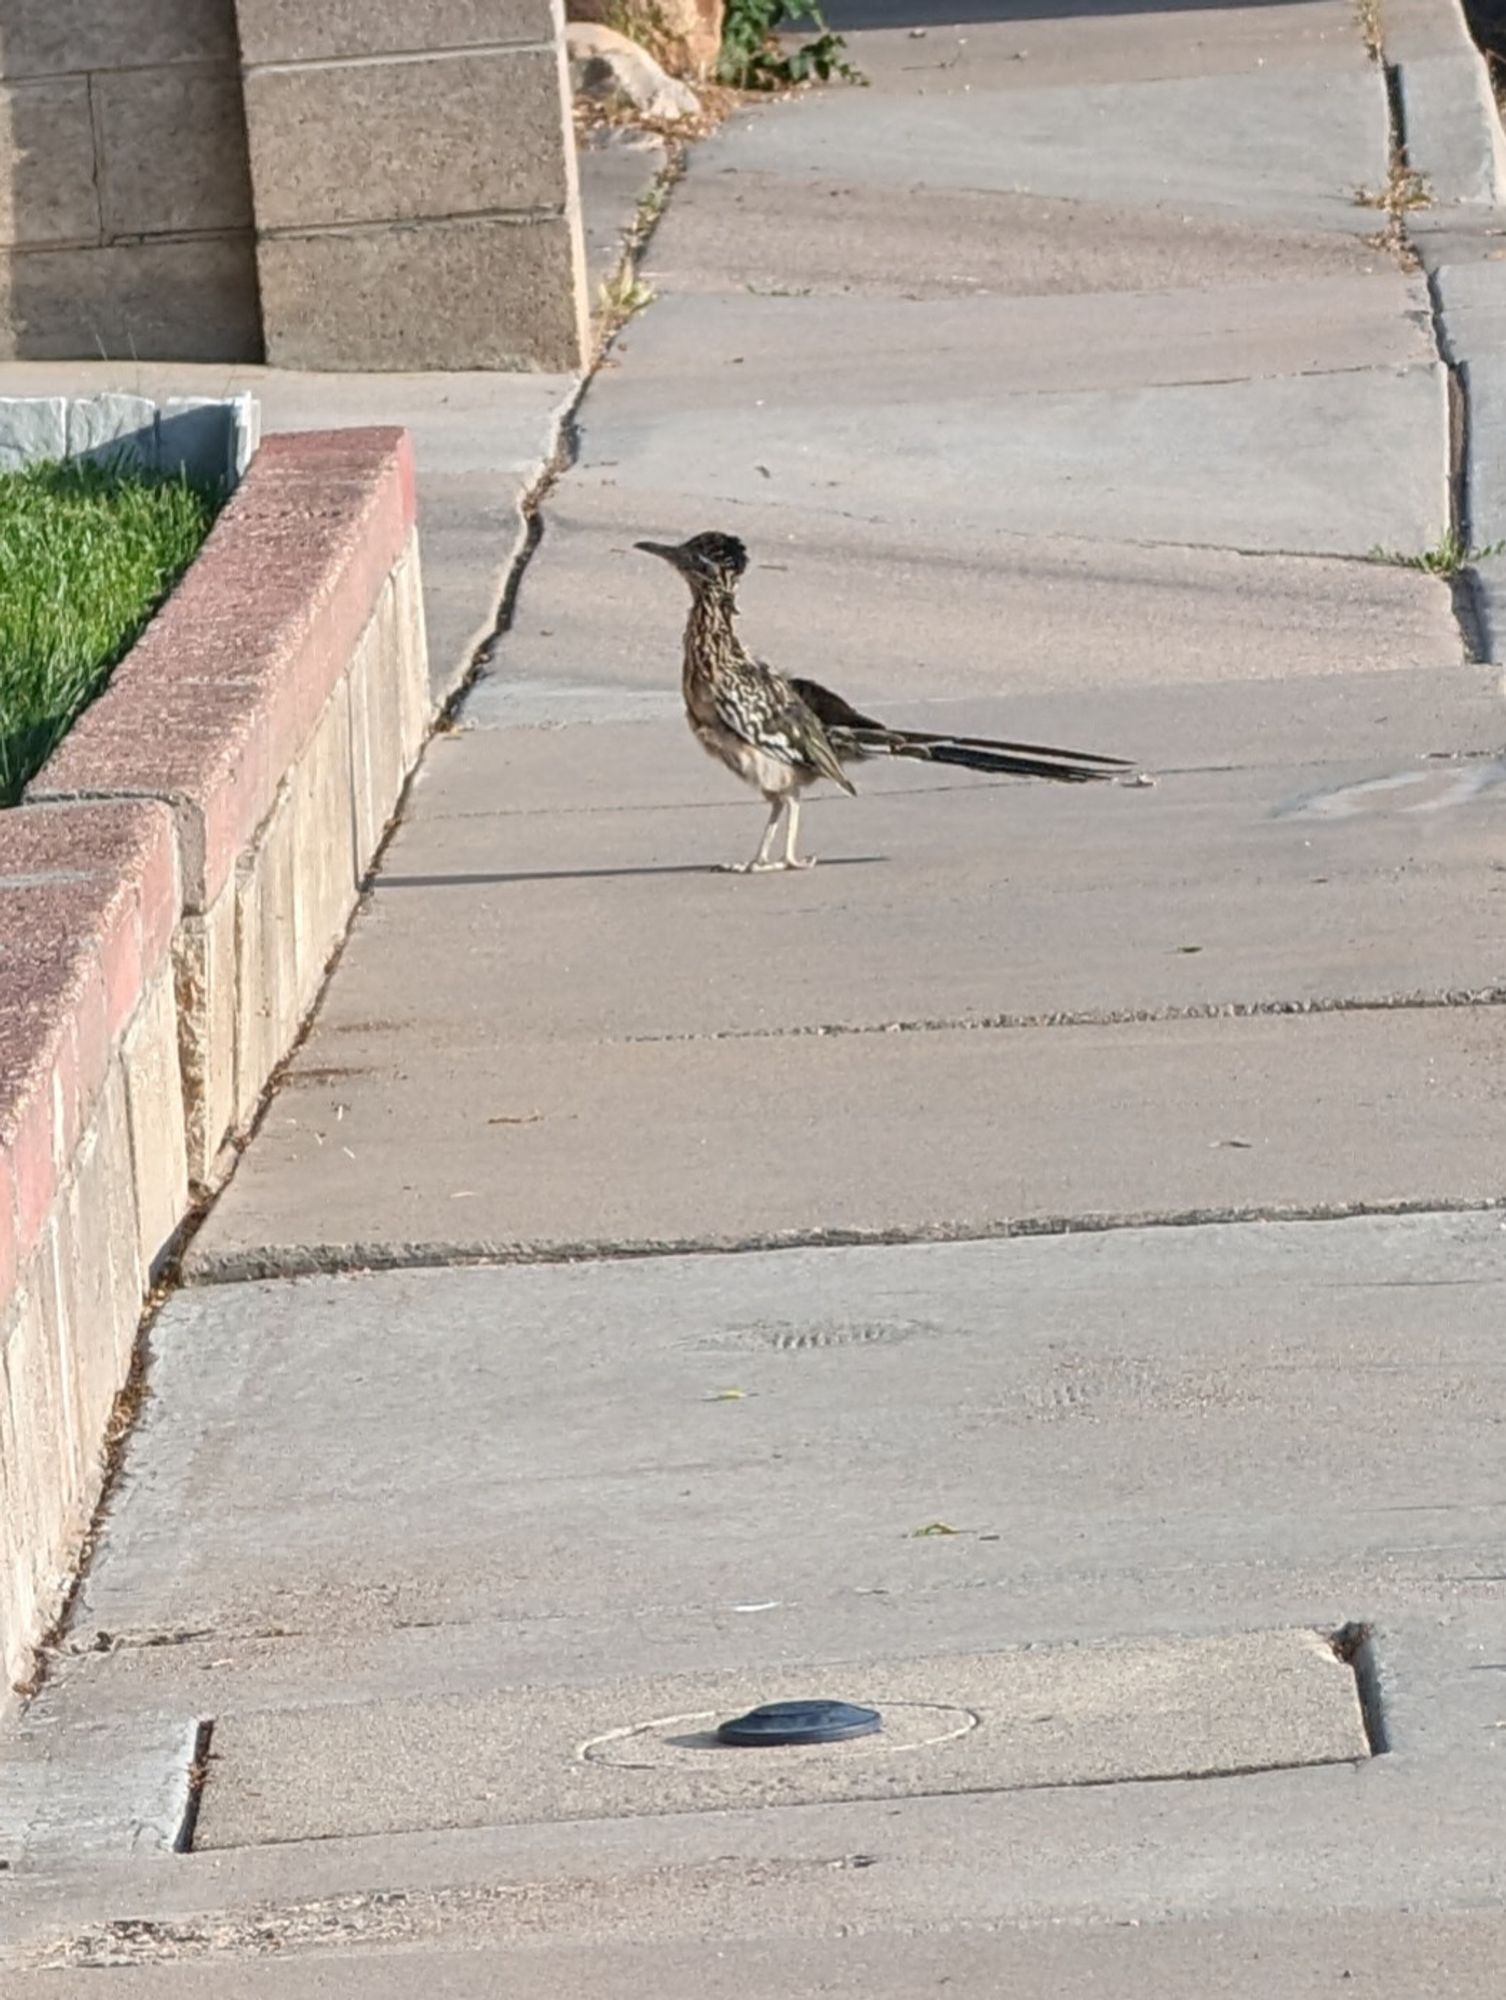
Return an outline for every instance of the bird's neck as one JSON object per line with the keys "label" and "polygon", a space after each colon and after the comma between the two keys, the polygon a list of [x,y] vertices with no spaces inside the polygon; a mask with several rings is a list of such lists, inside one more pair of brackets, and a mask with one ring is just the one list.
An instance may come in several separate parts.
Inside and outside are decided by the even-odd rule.
{"label": "bird's neck", "polygon": [[741,650],[734,629],[737,608],[732,590],[723,584],[703,584],[695,588],[685,633],[683,679],[688,690],[692,681],[701,682],[718,662]]}

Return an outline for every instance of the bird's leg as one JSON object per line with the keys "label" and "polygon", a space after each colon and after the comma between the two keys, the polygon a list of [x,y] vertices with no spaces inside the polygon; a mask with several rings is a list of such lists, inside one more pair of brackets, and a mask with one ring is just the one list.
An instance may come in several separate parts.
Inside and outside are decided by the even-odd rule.
{"label": "bird's leg", "polygon": [[782,865],[785,869],[804,870],[816,866],[816,857],[799,857],[797,851],[800,798],[798,792],[792,792],[789,797],[785,852]]}
{"label": "bird's leg", "polygon": [[746,873],[751,872],[766,872],[780,868],[785,864],[769,860],[769,855],[780,816],[784,809],[786,801],[781,795],[768,796],[770,814],[758,850],[753,860],[747,863],[721,863],[720,872]]}

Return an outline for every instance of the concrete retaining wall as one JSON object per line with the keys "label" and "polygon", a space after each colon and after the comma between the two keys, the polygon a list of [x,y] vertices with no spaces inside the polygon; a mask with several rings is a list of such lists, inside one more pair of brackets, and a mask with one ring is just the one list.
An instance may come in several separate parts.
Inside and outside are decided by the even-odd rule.
{"label": "concrete retaining wall", "polygon": [[255,359],[261,350],[250,188],[233,0],[8,0],[0,13],[0,357],[51,358]]}
{"label": "concrete retaining wall", "polygon": [[60,1610],[102,1481],[111,1414],[127,1377],[143,1299],[198,1186],[211,1184],[313,1001],[354,906],[360,882],[425,736],[429,712],[410,443],[402,431],[359,431],[269,438],[185,580],[0,828],[0,1660],[11,1685],[27,1678],[34,1646]]}

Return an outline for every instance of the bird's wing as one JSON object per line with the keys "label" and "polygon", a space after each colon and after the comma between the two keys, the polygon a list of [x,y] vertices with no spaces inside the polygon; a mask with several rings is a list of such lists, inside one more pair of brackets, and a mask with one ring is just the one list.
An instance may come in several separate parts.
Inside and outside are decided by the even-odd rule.
{"label": "bird's wing", "polygon": [[850,793],[854,790],[819,718],[788,681],[765,663],[749,659],[735,671],[718,677],[712,699],[719,721],[736,735],[791,767],[808,766]]}
{"label": "bird's wing", "polygon": [[835,692],[807,679],[792,678],[790,685],[797,697],[820,721],[838,755],[851,759],[888,755],[1002,774],[1039,777],[1064,782],[1081,782],[1109,778],[1115,771],[1133,768],[1125,760],[1047,746],[995,739],[895,729],[860,713]]}
{"label": "bird's wing", "polygon": [[811,680],[791,676],[789,686],[826,729],[839,728],[883,731],[884,725],[856,710],[840,695]]}

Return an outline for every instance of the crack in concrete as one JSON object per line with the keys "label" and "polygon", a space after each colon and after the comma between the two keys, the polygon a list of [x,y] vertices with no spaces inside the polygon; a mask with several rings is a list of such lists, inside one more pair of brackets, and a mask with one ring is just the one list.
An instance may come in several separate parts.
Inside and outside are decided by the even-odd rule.
{"label": "crack in concrete", "polygon": [[832,1868],[867,1865],[867,1857],[836,1854],[773,1860],[729,1855],[710,1860],[626,1869],[608,1884],[586,1877],[421,1888],[391,1887],[179,1917],[130,1917],[102,1921],[35,1947],[19,1962],[37,1972],[131,1967],[225,1959],[244,1961],[312,1952],[411,1946],[443,1941],[455,1945],[544,1939],[556,1934],[585,1894],[611,1892],[626,1911],[648,1890],[684,1895],[694,1887],[707,1894],[719,1884],[728,1898],[809,1877],[819,1879]]}
{"label": "crack in concrete", "polygon": [[1255,1019],[1341,1013],[1397,1012],[1457,1008],[1486,1008],[1506,1005],[1506,984],[1476,989],[1442,989],[1409,994],[1288,1000],[1210,1002],[1145,1008],[1067,1010],[960,1017],[924,1017],[886,1022],[828,1023],[628,1036],[620,1039],[629,1046],[796,1038],[994,1031],[1022,1029],[1131,1026],[1219,1019]]}
{"label": "crack in concrete", "polygon": [[909,1225],[816,1227],[725,1236],[534,1243],[496,1239],[296,1245],[206,1252],[184,1273],[185,1285],[195,1287],[411,1270],[525,1266],[531,1267],[699,1256],[728,1256],[796,1250],[946,1244],[1265,1222],[1314,1223],[1419,1215],[1489,1214],[1506,1210],[1506,1193],[1475,1197],[1429,1196],[1300,1204],[1277,1203],[1219,1206],[1173,1211],[1060,1214]]}
{"label": "crack in concrete", "polygon": [[[1249,546],[1216,542],[1208,543],[1167,538],[1090,536],[1078,530],[1025,529],[996,525],[988,530],[995,539],[1045,545],[1055,544],[1088,545],[1099,552],[1126,549],[1230,556],[1250,560],[1274,560],[1392,566],[1392,560],[1369,551]],[[868,527],[891,529],[905,525],[891,516],[821,505],[812,501],[813,512]],[[732,509],[762,506],[762,496],[756,499],[745,493],[714,493],[697,496],[709,504]],[[619,461],[594,461],[583,455],[573,468],[602,488],[616,488],[617,480],[600,477],[602,467],[615,467]],[[1416,364],[1433,368],[1437,363]]]}
{"label": "crack in concrete", "polygon": [[[489,667],[498,646],[512,628],[524,577],[545,535],[545,504],[559,483],[582,460],[578,414],[622,326],[605,324],[576,390],[559,414],[553,449],[541,472],[519,504],[525,527],[524,539],[509,569],[492,632],[477,648],[470,670],[448,700],[441,722],[450,725],[479,676]],[[684,173],[684,143],[668,147],[664,164],[639,203],[634,225],[627,234],[617,276],[635,271],[666,209],[671,191]]]}

